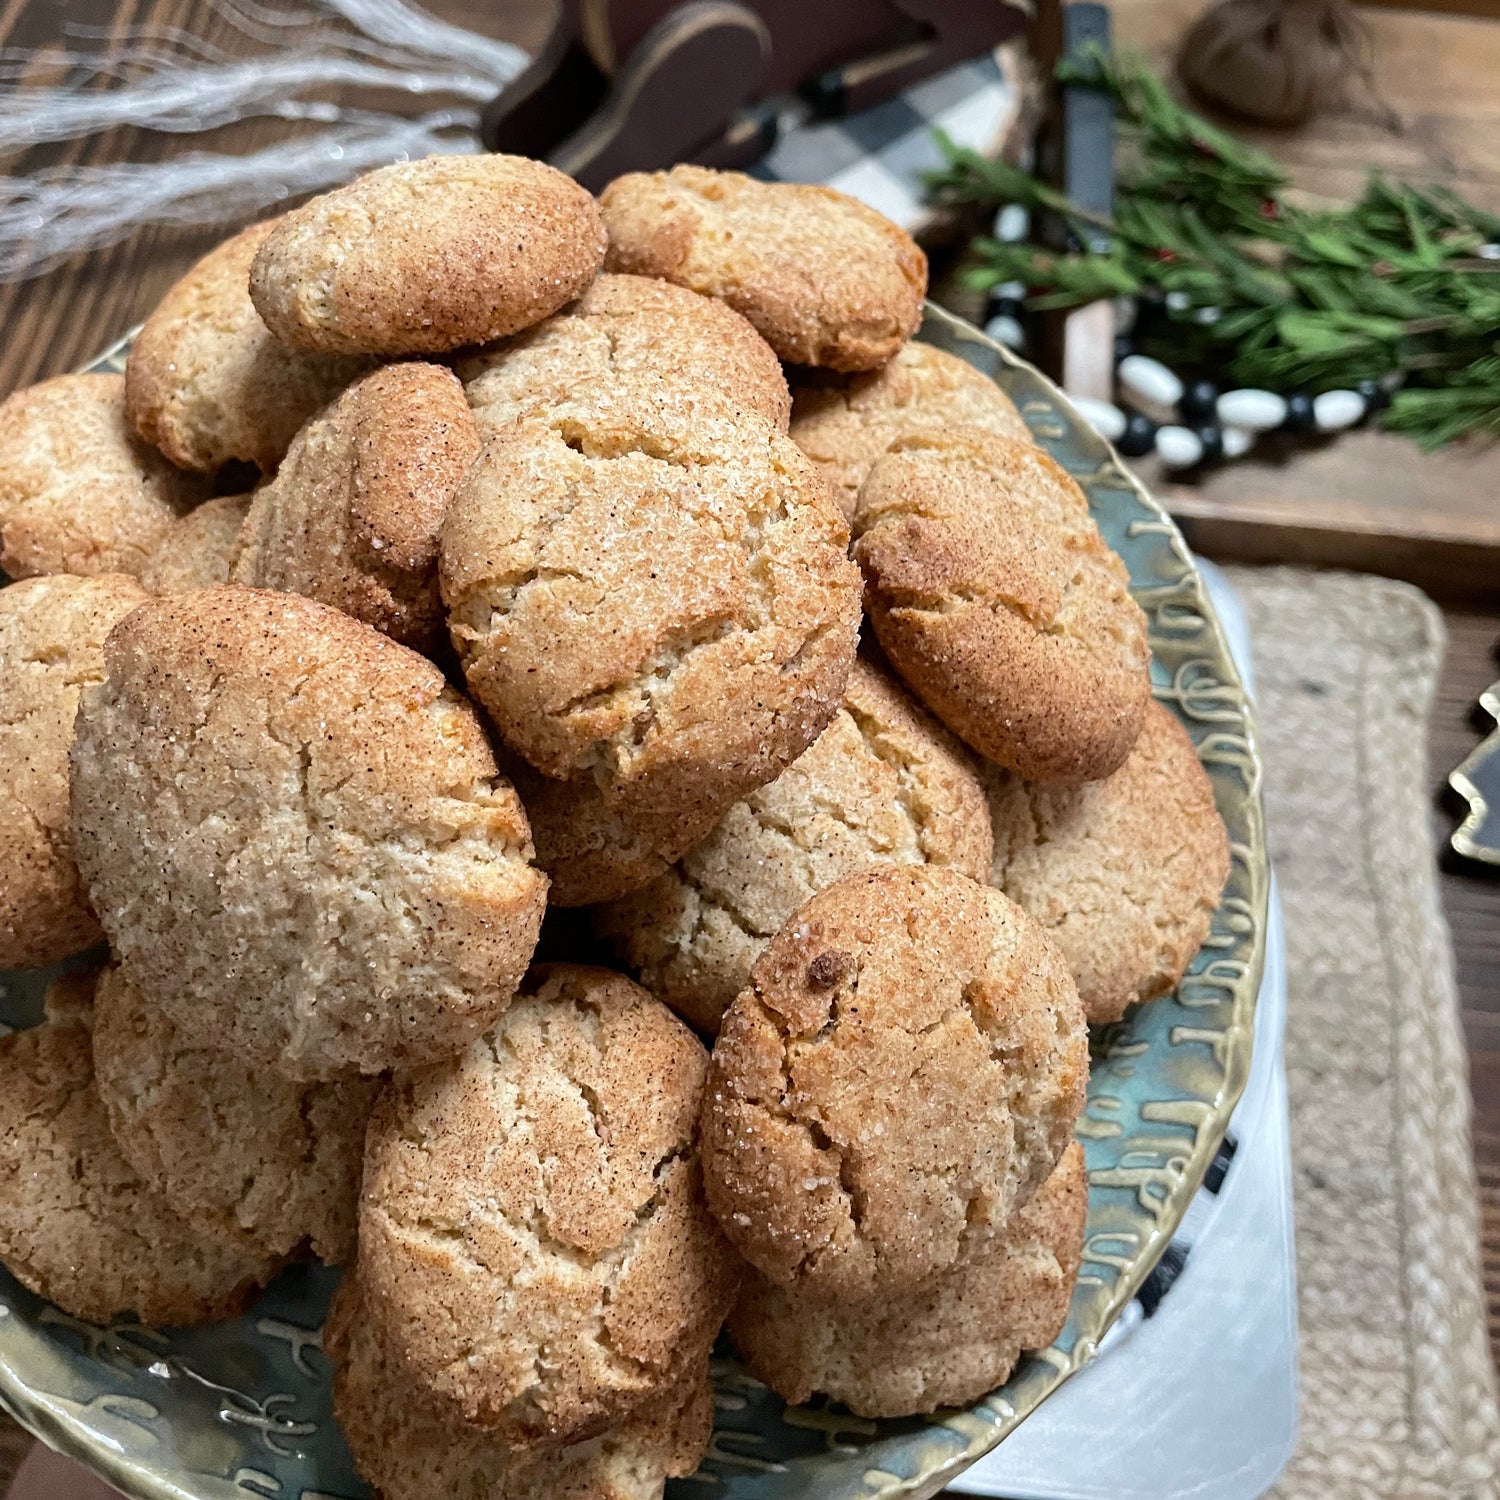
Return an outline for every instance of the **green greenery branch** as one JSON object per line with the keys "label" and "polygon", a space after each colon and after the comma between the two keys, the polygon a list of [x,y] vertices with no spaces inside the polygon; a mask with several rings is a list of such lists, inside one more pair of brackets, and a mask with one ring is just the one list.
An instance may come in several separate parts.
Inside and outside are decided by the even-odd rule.
{"label": "green greenery branch", "polygon": [[1033,310],[1069,308],[1104,298],[1167,294],[1169,305],[1138,328],[1136,346],[1176,369],[1248,386],[1319,391],[1398,374],[1402,383],[1380,420],[1430,448],[1471,433],[1500,434],[1500,263],[1475,254],[1500,240],[1500,221],[1443,187],[1418,188],[1373,176],[1358,203],[1345,207],[1311,210],[1287,200],[1287,178],[1273,160],[1181,106],[1143,60],[1092,50],[1059,66],[1059,77],[1101,86],[1114,100],[1124,142],[1113,214],[1092,214],[1028,172],[956,146],[939,134],[947,165],[928,177],[929,192],[939,204],[991,209],[1014,202],[1030,210],[1033,224],[1059,226],[1059,245],[975,240],[966,281],[980,289],[1021,281]]}

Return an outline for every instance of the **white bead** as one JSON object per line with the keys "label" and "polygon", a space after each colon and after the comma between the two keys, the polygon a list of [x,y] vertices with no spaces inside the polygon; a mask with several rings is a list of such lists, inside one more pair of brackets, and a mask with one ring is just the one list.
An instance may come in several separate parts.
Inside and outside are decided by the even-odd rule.
{"label": "white bead", "polygon": [[1070,396],[1069,400],[1082,418],[1097,434],[1111,442],[1117,441],[1124,433],[1128,420],[1120,408],[1109,402],[1085,396]]}
{"label": "white bead", "polygon": [[1500,260],[1500,243],[1491,243],[1480,244],[1475,253],[1478,257],[1487,260]]}
{"label": "white bead", "polygon": [[1028,289],[1026,283],[1019,281],[1006,281],[998,284],[990,290],[990,296],[997,300],[1025,301]]}
{"label": "white bead", "polygon": [[1012,203],[1003,206],[996,214],[994,222],[994,237],[1002,242],[1013,243],[1027,239],[1030,229],[1030,215],[1022,204]]}
{"label": "white bead", "polygon": [[1172,470],[1192,467],[1202,459],[1203,453],[1202,443],[1196,434],[1188,428],[1176,425],[1166,425],[1159,428],[1156,437],[1156,450],[1164,465]]}
{"label": "white bead", "polygon": [[1017,319],[1007,314],[1000,314],[988,320],[984,328],[985,333],[992,339],[1008,348],[1019,349],[1024,346],[1025,337],[1023,328]]}
{"label": "white bead", "polygon": [[1119,382],[1127,392],[1141,401],[1169,407],[1176,405],[1183,393],[1183,384],[1179,377],[1163,364],[1147,356],[1132,354],[1120,361],[1117,373]]}
{"label": "white bead", "polygon": [[1117,335],[1129,334],[1133,329],[1138,319],[1138,301],[1133,297],[1124,296],[1113,298],[1114,328]]}
{"label": "white bead", "polygon": [[1222,309],[1211,306],[1205,306],[1197,310],[1194,314],[1194,321],[1203,326],[1211,326],[1217,323],[1222,316]]}
{"label": "white bead", "polygon": [[1171,312],[1180,312],[1185,311],[1191,306],[1192,298],[1187,292],[1180,290],[1174,290],[1166,294],[1164,301],[1166,309]]}
{"label": "white bead", "polygon": [[1348,390],[1334,390],[1321,393],[1313,399],[1313,412],[1315,425],[1319,431],[1332,432],[1343,430],[1355,424],[1364,416],[1366,409],[1365,399],[1356,392]]}
{"label": "white bead", "polygon": [[1254,443],[1255,434],[1243,427],[1223,427],[1221,433],[1223,454],[1226,459],[1237,459],[1247,453]]}
{"label": "white bead", "polygon": [[1253,432],[1271,431],[1283,424],[1288,413],[1285,399],[1273,392],[1248,388],[1226,392],[1219,397],[1216,406],[1216,414],[1220,425],[1241,427]]}

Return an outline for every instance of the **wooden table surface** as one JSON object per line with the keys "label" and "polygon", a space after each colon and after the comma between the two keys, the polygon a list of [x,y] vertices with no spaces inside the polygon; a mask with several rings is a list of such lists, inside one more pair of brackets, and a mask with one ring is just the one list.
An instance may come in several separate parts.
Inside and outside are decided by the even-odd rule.
{"label": "wooden table surface", "polygon": [[[117,247],[82,257],[32,281],[0,286],[0,395],[41,378],[74,368],[143,318],[173,279],[233,226],[207,231],[159,228],[142,231]],[[1492,1343],[1500,1350],[1500,881],[1458,873],[1443,873],[1443,898],[1453,931],[1476,1102],[1475,1145],[1484,1201],[1485,1265]],[[1448,609],[1450,644],[1433,724],[1432,773],[1434,790],[1479,737],[1469,715],[1477,694],[1500,675],[1494,649],[1500,638],[1499,599],[1493,611]],[[67,0],[72,21],[118,27],[149,21],[182,28],[233,53],[244,43],[205,0]],[[36,149],[10,161],[8,171],[18,174],[60,161],[163,160],[187,148],[181,138],[121,130],[78,147]],[[551,8],[544,0],[512,0],[484,11],[440,0],[429,8],[465,25],[489,24],[499,36],[534,46]],[[61,7],[46,0],[5,0],[0,5],[0,46],[35,48],[58,40]],[[219,132],[208,143],[215,149],[240,150],[275,138],[282,125],[260,122]],[[1358,129],[1332,153],[1331,180],[1343,181],[1364,139]],[[1429,124],[1413,147],[1442,159],[1451,138]],[[1158,3],[1180,13],[1190,0],[1122,0],[1121,10],[1139,16]],[[1483,177],[1467,183],[1483,196],[1500,196],[1500,181],[1494,175],[1495,150]],[[1434,802],[1434,859],[1454,820]],[[1478,124],[1492,132],[1500,118],[1493,93]],[[1466,113],[1461,101],[1453,107],[1462,121]]]}

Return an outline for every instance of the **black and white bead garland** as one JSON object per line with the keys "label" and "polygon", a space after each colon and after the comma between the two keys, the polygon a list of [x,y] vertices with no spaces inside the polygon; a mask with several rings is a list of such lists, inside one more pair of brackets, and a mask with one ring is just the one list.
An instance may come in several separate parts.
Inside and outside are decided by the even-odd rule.
{"label": "black and white bead garland", "polygon": [[[1273,431],[1331,434],[1351,428],[1387,404],[1400,375],[1360,382],[1358,388],[1330,390],[1311,396],[1301,391],[1283,395],[1260,389],[1221,390],[1209,379],[1186,381],[1160,361],[1133,351],[1128,333],[1136,311],[1126,298],[1117,306],[1116,389],[1121,404],[1087,397],[1069,397],[1077,411],[1091,427],[1129,459],[1155,452],[1168,470],[1185,470],[1245,456],[1260,435]],[[995,287],[987,300],[985,333],[1018,353],[1024,348],[1024,284],[1012,281]],[[1022,240],[1030,228],[1024,208],[1010,204],[995,217],[996,239]],[[1178,420],[1157,423],[1147,412],[1172,412]],[[1210,322],[1217,309],[1201,308],[1196,316]],[[1168,292],[1164,304],[1170,309],[1181,294]]]}

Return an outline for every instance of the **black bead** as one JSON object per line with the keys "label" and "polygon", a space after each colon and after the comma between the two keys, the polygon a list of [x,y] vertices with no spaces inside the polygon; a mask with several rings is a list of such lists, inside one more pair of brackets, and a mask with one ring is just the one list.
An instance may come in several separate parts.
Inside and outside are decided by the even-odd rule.
{"label": "black bead", "polygon": [[1304,392],[1293,392],[1286,395],[1287,413],[1283,426],[1289,432],[1299,433],[1314,430],[1315,422],[1312,397]]}
{"label": "black bead", "polygon": [[835,68],[804,82],[798,90],[803,99],[810,105],[815,115],[822,120],[840,117],[847,113],[847,92],[843,73]]}
{"label": "black bead", "polygon": [[985,312],[985,320],[998,316],[1010,316],[1021,322],[1024,318],[1025,312],[1024,299],[1007,296],[996,296],[992,294],[986,299]]}
{"label": "black bead", "polygon": [[1212,463],[1220,461],[1223,456],[1223,442],[1221,429],[1217,426],[1209,424],[1196,428],[1195,432],[1202,446],[1202,463]]}
{"label": "black bead", "polygon": [[1135,352],[1134,342],[1130,335],[1124,333],[1115,335],[1113,353],[1114,361],[1117,365],[1124,359]]}
{"label": "black bead", "polygon": [[1116,443],[1117,450],[1123,456],[1133,458],[1143,456],[1154,448],[1157,426],[1148,416],[1133,412],[1128,414],[1125,431]]}
{"label": "black bead", "polygon": [[1189,425],[1205,422],[1214,416],[1219,393],[1217,386],[1207,379],[1196,379],[1187,384],[1178,404],[1178,411]]}
{"label": "black bead", "polygon": [[1355,388],[1358,394],[1365,400],[1367,413],[1371,414],[1384,409],[1390,404],[1390,394],[1378,380],[1366,379],[1358,382]]}

